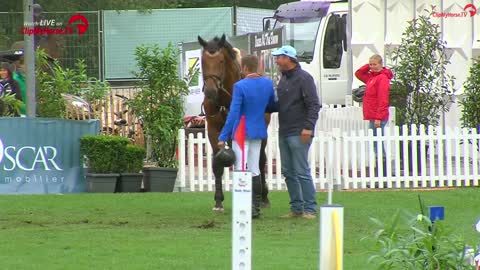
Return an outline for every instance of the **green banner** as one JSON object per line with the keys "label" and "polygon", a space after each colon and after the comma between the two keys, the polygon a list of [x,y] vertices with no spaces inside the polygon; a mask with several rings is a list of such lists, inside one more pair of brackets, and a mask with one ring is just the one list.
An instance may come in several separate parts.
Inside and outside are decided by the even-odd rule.
{"label": "green banner", "polygon": [[89,134],[98,134],[100,130],[99,120],[93,120],[82,121],[70,120],[35,118],[0,118],[0,194],[33,194],[66,193],[84,192],[86,188],[79,152],[80,137]]}

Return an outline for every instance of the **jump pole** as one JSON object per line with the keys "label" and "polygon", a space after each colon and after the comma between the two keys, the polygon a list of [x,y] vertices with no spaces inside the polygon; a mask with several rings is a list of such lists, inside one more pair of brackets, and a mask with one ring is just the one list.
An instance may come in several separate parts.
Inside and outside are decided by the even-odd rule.
{"label": "jump pole", "polygon": [[320,207],[320,245],[319,268],[321,270],[342,270],[343,268],[343,207],[338,205],[325,205]]}
{"label": "jump pole", "polygon": [[233,210],[232,215],[232,270],[251,270],[251,257],[252,251],[251,247],[252,233],[251,219],[252,177],[251,172],[247,171],[233,171],[233,199],[232,206]]}
{"label": "jump pole", "polygon": [[328,189],[327,204],[320,207],[320,239],[319,270],[343,270],[343,244],[344,218],[344,210],[342,205],[335,205],[332,203],[333,195],[333,180],[334,172],[333,168],[334,158],[334,143],[329,143],[328,146],[327,160],[328,172],[327,177],[329,181],[328,184]]}
{"label": "jump pole", "polygon": [[252,219],[251,215],[252,199],[252,176],[251,172],[246,170],[245,145],[245,117],[242,116],[235,138],[236,141],[239,145],[241,152],[241,168],[239,168],[233,172],[232,218],[232,270],[251,270],[252,238]]}

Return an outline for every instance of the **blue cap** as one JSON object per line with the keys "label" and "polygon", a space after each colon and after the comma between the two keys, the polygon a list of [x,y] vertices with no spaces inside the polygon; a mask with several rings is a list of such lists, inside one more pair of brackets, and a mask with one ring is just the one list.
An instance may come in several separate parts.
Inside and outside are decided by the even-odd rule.
{"label": "blue cap", "polygon": [[285,55],[290,57],[296,59],[296,49],[289,45],[285,45],[280,48],[272,52],[273,57],[274,56]]}

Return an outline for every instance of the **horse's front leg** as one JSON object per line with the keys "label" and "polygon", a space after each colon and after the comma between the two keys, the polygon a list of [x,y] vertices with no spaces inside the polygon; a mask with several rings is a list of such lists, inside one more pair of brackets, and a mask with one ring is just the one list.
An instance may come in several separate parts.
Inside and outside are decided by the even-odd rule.
{"label": "horse's front leg", "polygon": [[260,154],[259,166],[261,175],[262,187],[262,198],[261,207],[266,208],[272,207],[271,206],[271,204],[268,198],[268,186],[266,182],[266,176],[265,172],[267,159],[265,150],[266,148],[267,143],[267,139],[263,139],[262,142]]}
{"label": "horse's front leg", "polygon": [[223,206],[224,196],[222,182],[222,178],[224,169],[222,165],[217,163],[215,160],[212,162],[213,166],[213,170],[215,178],[215,196],[214,194],[215,205],[213,209],[213,211],[224,211],[224,204]]}
{"label": "horse's front leg", "polygon": [[[220,212],[224,210],[223,201],[224,201],[224,197],[222,183],[222,178],[224,169],[222,165],[217,162],[213,158],[212,167],[215,179],[215,192],[214,196],[215,204],[213,211],[218,211]],[[208,133],[209,141],[212,147],[213,151],[213,157],[217,153],[219,149],[217,144],[218,142],[219,130],[212,128],[209,124],[208,129]]]}

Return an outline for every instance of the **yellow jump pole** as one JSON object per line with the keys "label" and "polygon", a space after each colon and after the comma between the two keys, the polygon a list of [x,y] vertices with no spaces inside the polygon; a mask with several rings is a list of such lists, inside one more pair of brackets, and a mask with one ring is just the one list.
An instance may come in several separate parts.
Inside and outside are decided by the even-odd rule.
{"label": "yellow jump pole", "polygon": [[321,270],[343,270],[343,206],[337,205],[325,205],[320,207],[320,245],[319,268]]}

